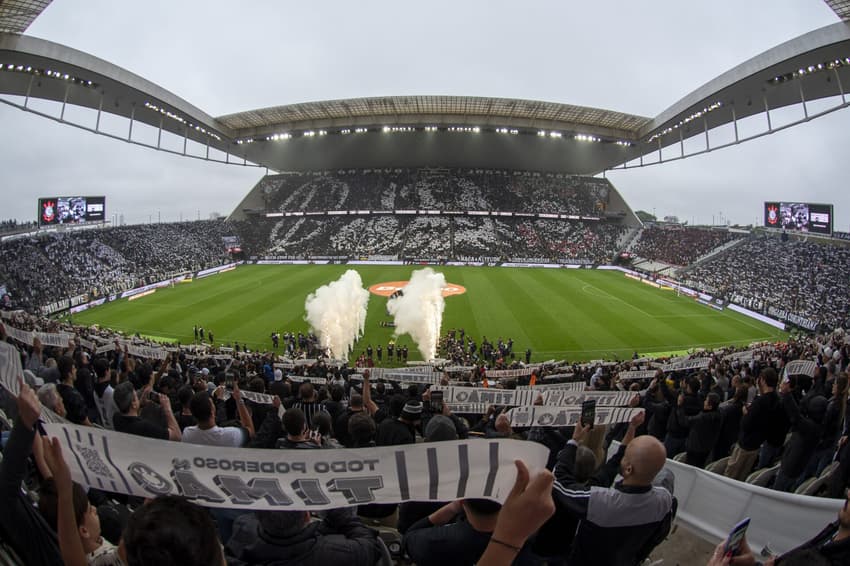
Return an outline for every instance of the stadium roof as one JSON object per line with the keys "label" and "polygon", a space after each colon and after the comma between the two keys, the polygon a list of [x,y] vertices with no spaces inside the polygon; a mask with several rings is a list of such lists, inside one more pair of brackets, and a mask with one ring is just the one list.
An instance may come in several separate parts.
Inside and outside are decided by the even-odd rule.
{"label": "stadium roof", "polygon": [[[265,166],[274,170],[318,170],[348,168],[437,166],[530,169],[592,175],[618,166],[651,164],[685,157],[684,141],[705,139],[705,148],[688,155],[723,147],[710,144],[709,132],[722,126],[735,125],[735,138],[729,145],[776,131],[850,105],[850,23],[847,19],[794,38],[746,61],[701,86],[653,118],[600,109],[551,102],[463,96],[394,96],[311,102],[253,110],[213,118],[184,99],[147,80],[106,61],[61,45],[16,33],[0,32],[0,92],[18,99],[0,98],[0,102],[65,123],[65,105],[75,105],[98,110],[97,125],[72,125],[129,142],[194,157]],[[29,24],[48,3],[0,0],[0,22],[19,18],[16,30]],[[767,131],[744,137],[738,135],[737,122],[758,114],[766,114]],[[771,124],[770,112],[795,105],[803,106],[803,119],[777,127]],[[116,134],[99,129],[101,112],[117,115],[129,120],[128,132]],[[160,131],[156,143],[137,141],[132,125],[142,122]],[[52,100],[62,105],[55,116],[28,104],[31,99]],[[178,147],[161,145],[162,131],[179,137]],[[827,2],[839,17],[849,11],[848,2]],[[825,110],[810,104],[823,98],[836,102]]]}
{"label": "stadium roof", "polygon": [[24,33],[33,22],[45,9],[50,4],[52,0],[0,0],[0,32],[15,33],[20,34]]}
{"label": "stadium roof", "polygon": [[378,120],[383,123],[430,124],[436,120],[443,122],[449,117],[458,117],[464,123],[471,122],[483,125],[534,127],[547,127],[556,126],[568,129],[576,128],[618,136],[626,136],[650,122],[649,118],[607,110],[549,102],[496,98],[451,96],[391,96],[302,103],[254,110],[218,117],[219,122],[241,134],[251,131],[263,132],[271,128],[303,128],[307,123],[312,127],[352,126],[360,123],[372,125]]}
{"label": "stadium roof", "polygon": [[850,19],[850,0],[825,0],[829,6],[840,18],[845,20]]}

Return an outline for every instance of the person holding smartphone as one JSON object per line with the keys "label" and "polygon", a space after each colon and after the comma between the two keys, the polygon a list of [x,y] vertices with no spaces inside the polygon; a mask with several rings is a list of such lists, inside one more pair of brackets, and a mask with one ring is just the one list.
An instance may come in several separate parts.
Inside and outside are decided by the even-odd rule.
{"label": "person holding smartphone", "polygon": [[631,422],[620,453],[619,472],[623,479],[612,487],[590,487],[577,483],[574,476],[575,454],[579,441],[590,431],[590,426],[577,426],[572,440],[568,441],[555,469],[555,481],[553,493],[557,509],[575,518],[579,522],[566,558],[568,564],[639,564],[666,537],[670,530],[676,506],[672,493],[672,474],[662,471],[666,462],[665,446],[656,438],[646,435],[634,438],[634,432],[643,422],[645,412],[640,412]]}

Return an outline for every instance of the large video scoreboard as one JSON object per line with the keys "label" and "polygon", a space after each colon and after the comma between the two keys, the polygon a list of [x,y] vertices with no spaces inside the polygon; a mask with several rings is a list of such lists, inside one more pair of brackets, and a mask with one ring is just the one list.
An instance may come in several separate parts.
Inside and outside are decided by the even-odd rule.
{"label": "large video scoreboard", "polygon": [[65,196],[61,197],[47,197],[38,199],[38,226],[64,225],[68,224],[75,225],[101,222],[105,222],[105,196]]}
{"label": "large video scoreboard", "polygon": [[827,235],[831,235],[833,228],[833,206],[829,204],[819,204],[795,202],[766,202],[764,206],[764,227],[782,229],[789,231],[806,232]]}

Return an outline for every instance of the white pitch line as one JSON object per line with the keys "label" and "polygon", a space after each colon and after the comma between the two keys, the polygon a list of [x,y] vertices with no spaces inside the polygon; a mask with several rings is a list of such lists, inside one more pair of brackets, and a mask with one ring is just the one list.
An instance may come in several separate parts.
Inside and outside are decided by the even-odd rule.
{"label": "white pitch line", "polygon": [[601,289],[589,283],[585,283],[581,290],[592,296],[592,294],[587,291],[587,287],[590,287],[601,293],[602,293],[606,296],[600,298],[606,298],[615,300],[620,302],[640,312],[646,316],[650,318],[655,318],[655,316],[632,304]]}

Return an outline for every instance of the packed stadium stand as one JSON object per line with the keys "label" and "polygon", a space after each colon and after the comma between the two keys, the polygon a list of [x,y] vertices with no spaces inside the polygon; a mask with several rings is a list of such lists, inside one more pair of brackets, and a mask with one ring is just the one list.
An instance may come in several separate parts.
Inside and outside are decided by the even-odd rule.
{"label": "packed stadium stand", "polygon": [[[750,484],[803,495],[840,497],[850,478],[850,451],[839,439],[850,432],[847,401],[850,334],[835,327],[850,326],[850,247],[839,242],[686,227],[640,228],[629,221],[631,211],[605,180],[578,180],[582,190],[558,189],[555,176],[461,174],[451,184],[444,175],[403,172],[352,172],[359,185],[340,175],[294,175],[262,180],[288,189],[262,192],[278,216],[266,217],[266,208],[238,219],[20,233],[0,243],[0,280],[21,310],[3,312],[0,340],[20,358],[49,418],[175,441],[216,444],[222,450],[253,448],[356,448],[454,439],[509,438],[543,445],[556,479],[572,489],[552,492],[559,506],[570,505],[559,496],[587,498],[586,483],[569,483],[579,442],[598,468],[611,441],[639,442],[656,450],[662,487],[653,488],[664,510],[652,537],[636,556],[658,558],[675,556],[673,539],[663,542],[676,515],[672,473],[659,467],[668,459],[728,476],[744,500],[752,496]],[[254,351],[205,343],[202,328],[191,346],[160,344],[30,314],[54,301],[85,293],[91,299],[233,261],[222,239],[235,236],[244,258],[446,260],[494,263],[611,263],[634,237],[633,252],[660,265],[684,265],[678,275],[685,284],[773,317],[777,309],[814,320],[822,333],[801,335],[784,342],[696,351],[675,363],[661,358],[586,363],[548,362],[529,364],[530,352],[514,352],[511,337],[494,341],[449,330],[439,342],[446,369],[437,369],[441,385],[511,390],[520,385],[569,381],[569,387],[624,395],[617,410],[643,409],[643,413],[599,426],[599,432],[586,438],[577,427],[527,426],[474,406],[449,408],[440,415],[431,412],[420,373],[386,373],[366,399],[362,371],[383,371],[380,348],[375,362],[370,344],[352,363],[323,360],[316,336],[286,332],[273,338],[284,342],[282,350]],[[442,504],[401,504],[397,519],[380,508],[359,507],[358,514],[330,510],[309,544],[323,544],[335,529],[351,529],[346,540],[364,553],[354,564],[427,563],[432,553],[429,518]],[[50,538],[55,522],[56,489],[44,475],[45,466],[19,466],[28,453],[37,400],[0,394],[0,407],[7,415],[24,414],[1,423],[9,437],[1,472],[29,469],[14,478],[16,487],[23,478],[47,523],[13,505],[5,532],[27,532],[0,540],[0,557],[36,564],[32,549],[57,552]],[[77,498],[101,517],[103,540],[85,547],[114,558],[110,538],[133,547],[134,520],[149,510],[122,494],[93,490]],[[227,510],[208,523],[209,552],[225,552],[229,564],[253,556],[263,536],[251,512]],[[543,563],[576,550],[561,536],[557,518],[517,548],[529,565]],[[228,378],[244,391],[276,397],[278,401],[214,399],[215,417],[209,412],[210,392],[225,389]],[[792,361],[815,359],[818,365],[779,386],[777,372]],[[540,218],[528,195],[547,211],[569,211],[588,218]],[[283,543],[265,549],[275,559],[298,549]],[[622,497],[619,486],[601,478],[595,488]],[[292,433],[305,427],[326,427],[317,439]],[[526,215],[468,215],[477,207]],[[425,425],[414,428],[402,420],[415,410]],[[461,208],[458,215],[443,215],[442,198]],[[615,469],[627,452],[620,450],[601,470]],[[760,416],[744,419],[744,406],[768,405],[771,410],[752,408]],[[233,442],[207,438],[210,431],[228,431]],[[276,402],[286,411],[282,420],[272,408]],[[105,377],[96,385],[94,372],[106,370]],[[745,444],[755,437],[762,451]],[[369,215],[339,213],[369,209]],[[210,516],[201,510],[195,526]],[[161,497],[154,505],[177,504]],[[75,333],[78,341],[58,345]]]}
{"label": "packed stadium stand", "polygon": [[262,208],[265,212],[348,210],[438,210],[461,211],[472,210],[518,212],[543,212],[590,216],[597,216],[609,209],[616,191],[608,180],[599,178],[527,171],[434,169],[370,169],[329,172],[289,173],[265,177],[244,200],[251,203],[256,195],[262,198]]}
{"label": "packed stadium stand", "polygon": [[37,228],[37,222],[20,222],[14,218],[9,220],[4,220],[0,221],[0,235],[13,234],[33,230]]}
{"label": "packed stadium stand", "polygon": [[724,229],[691,228],[676,225],[674,226],[650,226],[643,229],[636,243],[632,246],[632,250],[635,255],[652,260],[679,266],[686,266],[719,247],[730,243],[742,236]]}
{"label": "packed stadium stand", "polygon": [[850,315],[850,248],[846,244],[791,238],[786,241],[778,235],[763,235],[750,237],[683,274],[685,282],[759,312],[769,313],[771,308],[799,313],[811,320],[821,323],[825,329],[847,326]]}
{"label": "packed stadium stand", "polygon": [[[534,258],[546,261],[574,261],[584,263],[609,263],[625,230],[638,225],[637,219],[613,186],[605,179],[528,171],[433,169],[372,169],[284,174],[264,177],[229,218],[242,227],[241,221],[251,217],[248,233],[242,237],[246,252],[252,256],[340,256],[357,257],[379,255],[412,258]],[[284,216],[279,221],[266,216]]]}
{"label": "packed stadium stand", "polygon": [[32,310],[60,299],[88,293],[93,297],[103,296],[164,279],[170,274],[198,270],[222,263],[223,253],[222,237],[231,233],[231,227],[222,221],[198,221],[178,223],[139,225],[44,233],[6,240],[0,244],[0,277],[19,306]]}

